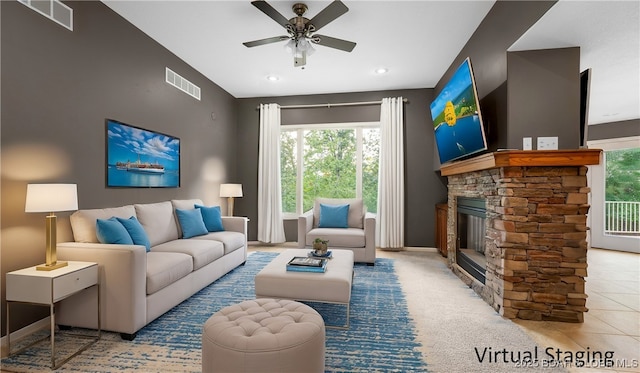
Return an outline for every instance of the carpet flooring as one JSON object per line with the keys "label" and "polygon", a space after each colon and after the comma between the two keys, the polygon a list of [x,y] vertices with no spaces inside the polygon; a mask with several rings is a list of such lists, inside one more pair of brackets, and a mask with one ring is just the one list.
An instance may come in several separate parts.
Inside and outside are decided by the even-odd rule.
{"label": "carpet flooring", "polygon": [[[254,275],[275,257],[276,253],[254,252],[249,258],[245,266],[239,267],[156,320],[141,330],[133,342],[122,341],[117,333],[105,333],[99,342],[61,367],[58,372],[199,372],[201,368],[201,337],[202,325],[213,313],[226,306],[254,297]],[[408,312],[406,300],[399,282],[392,259],[378,258],[375,266],[355,265],[351,305],[350,329],[346,330],[326,329],[326,372],[424,372],[428,370],[416,339],[414,324]],[[2,360],[1,367],[3,371],[26,372],[49,372],[49,343],[42,342],[19,354]],[[343,324],[346,307],[338,305],[328,305],[310,304],[321,313],[327,324]],[[74,348],[75,338],[62,336],[55,339],[62,353]]]}

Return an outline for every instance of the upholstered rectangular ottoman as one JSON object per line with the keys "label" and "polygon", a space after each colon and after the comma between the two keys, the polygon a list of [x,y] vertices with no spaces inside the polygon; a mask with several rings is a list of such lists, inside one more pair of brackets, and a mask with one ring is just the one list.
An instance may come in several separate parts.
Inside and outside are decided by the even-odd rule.
{"label": "upholstered rectangular ottoman", "polygon": [[280,298],[293,300],[343,304],[347,306],[347,327],[353,275],[353,252],[349,250],[332,250],[332,257],[327,264],[325,273],[302,272],[286,271],[286,264],[295,256],[306,256],[311,251],[307,249],[288,249],[282,253],[260,271],[255,277],[255,292],[257,298]]}

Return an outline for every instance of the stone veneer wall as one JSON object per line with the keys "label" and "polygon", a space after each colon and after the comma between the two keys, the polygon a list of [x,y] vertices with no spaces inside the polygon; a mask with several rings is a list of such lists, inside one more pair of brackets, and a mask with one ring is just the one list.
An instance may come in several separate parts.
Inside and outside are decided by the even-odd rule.
{"label": "stone veneer wall", "polygon": [[[449,266],[457,275],[499,313],[508,318],[573,322],[582,322],[586,309],[585,279],[587,272],[587,237],[586,214],[589,210],[587,181],[586,176],[587,168],[583,166],[563,166],[559,167],[503,167],[448,176],[448,214],[447,241]],[[456,200],[458,196],[485,198],[487,210],[485,243],[487,264],[485,285],[480,283],[455,264],[456,220]]]}

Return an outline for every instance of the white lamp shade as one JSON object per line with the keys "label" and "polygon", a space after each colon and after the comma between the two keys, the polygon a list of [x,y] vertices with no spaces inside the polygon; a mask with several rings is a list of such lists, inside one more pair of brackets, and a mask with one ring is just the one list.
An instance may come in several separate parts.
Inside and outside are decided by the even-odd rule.
{"label": "white lamp shade", "polygon": [[70,211],[78,209],[77,194],[77,184],[28,184],[26,197],[25,212],[29,213],[42,212],[47,212]]}
{"label": "white lamp shade", "polygon": [[220,189],[220,197],[242,197],[243,195],[242,188],[242,184],[221,184]]}

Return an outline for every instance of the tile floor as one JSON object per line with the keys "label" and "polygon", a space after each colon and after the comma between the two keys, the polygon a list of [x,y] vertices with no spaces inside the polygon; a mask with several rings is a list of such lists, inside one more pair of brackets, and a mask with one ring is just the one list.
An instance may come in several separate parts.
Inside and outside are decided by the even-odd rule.
{"label": "tile floor", "polygon": [[629,253],[591,248],[588,252],[588,276],[586,280],[587,306],[589,310],[584,316],[584,323],[579,324],[552,322],[514,321],[542,346],[549,345],[562,347],[566,350],[585,351],[588,347],[592,351],[614,351],[614,358],[628,358],[626,367],[603,369],[574,369],[575,372],[640,372],[640,254]]}
{"label": "tile floor", "polygon": [[[612,368],[594,367],[567,367],[570,372],[587,372],[591,373],[604,372],[640,372],[640,254],[627,253],[593,248],[588,251],[588,274],[586,286],[588,312],[584,316],[584,323],[546,322],[518,320],[512,321],[542,347],[551,346],[566,351],[614,351],[614,357],[621,366]],[[377,256],[397,259],[403,263],[398,266],[404,269],[399,277],[407,298],[424,291],[424,285],[421,276],[427,274],[415,274],[416,268],[427,268],[431,271],[435,270],[446,270],[445,259],[440,256],[435,249],[410,248],[400,252],[378,250]],[[423,308],[429,307],[428,303],[409,299],[408,303],[412,314],[424,314]],[[422,332],[418,336],[425,347],[424,353],[429,364],[430,348],[438,343],[428,339]],[[268,246],[250,246],[248,251],[269,250]],[[295,247],[295,243],[287,243],[284,247]],[[278,252],[283,246],[271,249]],[[494,311],[488,306],[489,313]]]}

